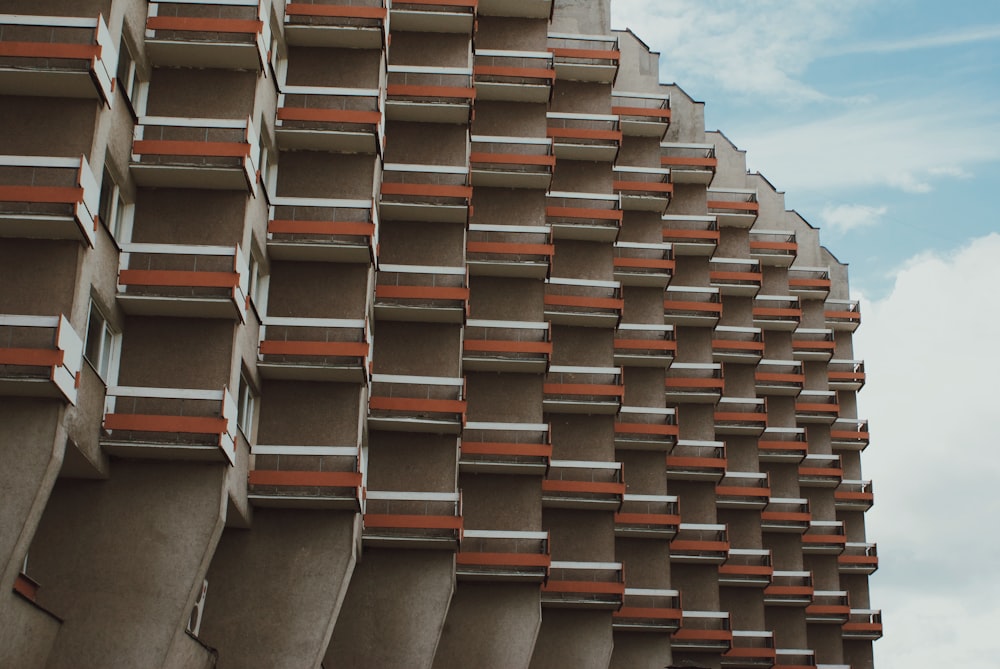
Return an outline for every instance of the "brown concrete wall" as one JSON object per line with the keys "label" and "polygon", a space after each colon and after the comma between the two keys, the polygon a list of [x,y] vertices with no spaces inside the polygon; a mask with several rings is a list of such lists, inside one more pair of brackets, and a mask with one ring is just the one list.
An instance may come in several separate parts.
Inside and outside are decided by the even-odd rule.
{"label": "brown concrete wall", "polygon": [[50,650],[62,624],[59,619],[21,596],[10,591],[5,591],[0,609],[0,666],[21,669],[44,669]]}
{"label": "brown concrete wall", "polygon": [[542,624],[536,641],[530,669],[558,669],[564,667],[572,667],[582,669],[606,669],[611,661],[613,638],[611,626],[611,613],[607,611],[578,611],[565,609],[547,608],[542,611]]}

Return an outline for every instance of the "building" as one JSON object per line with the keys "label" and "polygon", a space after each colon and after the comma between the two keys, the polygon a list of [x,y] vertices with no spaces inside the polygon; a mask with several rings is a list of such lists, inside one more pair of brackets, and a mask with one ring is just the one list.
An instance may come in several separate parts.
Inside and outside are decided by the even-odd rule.
{"label": "building", "polygon": [[863,525],[873,494],[859,462],[869,434],[855,407],[865,370],[851,351],[859,310],[848,294],[847,271],[763,175],[746,173],[744,154],[721,133],[704,131],[703,105],[658,78],[658,58],[632,32],[611,32],[607,0],[397,0],[121,0],[5,0],[0,21],[0,302],[0,567],[0,666],[21,668],[382,667],[782,667],[869,668],[882,623],[867,594],[877,557]]}

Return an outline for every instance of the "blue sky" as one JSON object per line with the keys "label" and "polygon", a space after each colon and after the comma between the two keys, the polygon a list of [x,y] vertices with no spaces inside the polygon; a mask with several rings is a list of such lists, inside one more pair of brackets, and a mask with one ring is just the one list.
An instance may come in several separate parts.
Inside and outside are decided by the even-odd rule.
{"label": "blue sky", "polygon": [[879,542],[880,569],[871,579],[873,606],[884,610],[886,637],[875,644],[878,669],[996,668],[994,632],[1000,625],[1000,496],[994,492],[1000,479],[996,423],[999,413],[1000,271],[1000,3],[993,0],[838,0],[612,0],[614,28],[629,27],[661,56],[661,82],[676,82],[695,99],[705,102],[707,129],[719,129],[747,154],[748,165],[786,194],[786,204],[821,229],[821,241],[850,268],[852,292],[862,300],[863,325],[855,337],[855,355],[866,360],[868,383],[858,396],[862,416],[871,420],[872,443],[863,456],[864,476],[875,481],[876,506],[868,515],[868,539]]}

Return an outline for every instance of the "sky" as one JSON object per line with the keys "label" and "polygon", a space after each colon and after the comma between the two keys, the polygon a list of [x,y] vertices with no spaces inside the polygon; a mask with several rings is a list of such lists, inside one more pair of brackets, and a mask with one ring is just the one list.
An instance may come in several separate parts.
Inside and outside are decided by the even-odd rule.
{"label": "sky", "polygon": [[868,382],[858,396],[862,417],[871,421],[872,442],[863,455],[864,478],[874,479],[875,506],[867,515],[868,539],[879,543],[880,569],[871,578],[872,606],[883,610],[885,637],[874,644],[877,669],[994,669],[1000,614],[1000,463],[996,422],[1000,417],[1000,289],[1000,194],[1000,3],[995,0],[837,0],[612,0],[613,28],[630,28],[661,56],[661,82],[676,83],[694,99],[705,103],[706,129],[718,129],[746,153],[748,165],[786,194],[786,205],[820,228],[823,245],[850,268],[852,295],[862,301],[862,325],[855,337],[855,356],[865,360]]}

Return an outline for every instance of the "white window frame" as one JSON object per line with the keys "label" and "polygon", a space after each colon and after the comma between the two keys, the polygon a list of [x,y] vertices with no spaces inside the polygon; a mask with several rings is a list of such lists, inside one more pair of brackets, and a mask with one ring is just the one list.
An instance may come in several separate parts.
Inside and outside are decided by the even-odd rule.
{"label": "white window frame", "polygon": [[245,370],[241,370],[238,384],[237,401],[237,423],[238,429],[242,432],[248,443],[251,442],[251,437],[257,404],[258,395]]}
{"label": "white window frame", "polygon": [[[118,377],[121,343],[120,334],[109,322],[104,313],[93,299],[91,299],[88,314],[86,336],[84,344],[84,357],[97,374],[106,385],[110,385]],[[100,319],[99,330],[92,331],[95,317]],[[97,342],[92,345],[91,338],[95,331],[98,338]]]}
{"label": "white window frame", "polygon": [[[134,116],[138,117],[144,115],[147,100],[148,82],[143,78],[133,55],[133,50],[123,35],[119,50],[119,65],[116,75],[116,84],[120,89]],[[121,72],[124,66],[125,71]]]}
{"label": "white window frame", "polygon": [[[106,165],[102,176],[101,199],[99,205],[99,218],[111,236],[120,245],[130,239],[133,216],[133,204],[127,201],[123,195],[122,190]],[[107,193],[111,200],[106,217],[104,213],[105,204],[104,199],[106,182],[110,180],[110,189]]]}

